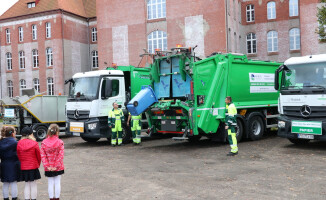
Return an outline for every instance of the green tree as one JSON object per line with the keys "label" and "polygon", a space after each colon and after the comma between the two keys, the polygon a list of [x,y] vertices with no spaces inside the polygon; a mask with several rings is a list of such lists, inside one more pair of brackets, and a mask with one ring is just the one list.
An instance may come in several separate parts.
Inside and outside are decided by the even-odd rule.
{"label": "green tree", "polygon": [[326,4],[325,6],[326,0],[320,0],[322,1],[320,2],[325,4],[323,5],[319,8],[318,9],[317,17],[318,17],[319,26],[317,32],[319,34],[320,38],[321,41],[326,42]]}

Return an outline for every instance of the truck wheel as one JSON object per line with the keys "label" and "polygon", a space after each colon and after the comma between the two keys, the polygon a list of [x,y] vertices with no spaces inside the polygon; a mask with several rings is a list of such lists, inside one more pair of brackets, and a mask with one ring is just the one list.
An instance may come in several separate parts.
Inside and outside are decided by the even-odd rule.
{"label": "truck wheel", "polygon": [[198,143],[201,138],[201,136],[199,135],[195,135],[197,136],[188,136],[188,141],[191,143]]}
{"label": "truck wheel", "polygon": [[310,141],[311,140],[301,139],[290,139],[289,137],[289,141],[296,145],[304,145],[309,143]]}
{"label": "truck wheel", "polygon": [[264,126],[262,118],[259,116],[254,116],[249,119],[249,135],[251,140],[256,140],[260,139],[263,135],[264,131]]}
{"label": "truck wheel", "polygon": [[41,141],[45,139],[47,134],[47,130],[48,128],[44,126],[37,126],[34,130],[34,132],[35,130],[34,135],[37,141]]}
{"label": "truck wheel", "polygon": [[243,130],[243,125],[241,120],[237,119],[236,134],[237,142],[240,142],[242,140],[244,129]]}
{"label": "truck wheel", "polygon": [[82,139],[87,142],[93,143],[97,142],[100,138],[93,138],[83,137],[81,136]]}
{"label": "truck wheel", "polygon": [[130,143],[131,139],[132,136],[131,131],[129,127],[125,127],[124,126],[122,135],[123,143],[125,144]]}

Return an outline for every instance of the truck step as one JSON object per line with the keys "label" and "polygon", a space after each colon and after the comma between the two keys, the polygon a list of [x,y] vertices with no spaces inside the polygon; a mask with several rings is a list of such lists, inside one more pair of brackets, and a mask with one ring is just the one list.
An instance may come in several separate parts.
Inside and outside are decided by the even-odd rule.
{"label": "truck step", "polygon": [[272,118],[276,118],[279,117],[279,114],[275,115],[267,115],[266,118],[268,119]]}
{"label": "truck step", "polygon": [[266,125],[266,128],[277,128],[278,126],[278,124],[274,124],[270,125]]}
{"label": "truck step", "polygon": [[188,137],[172,137],[173,140],[178,141],[188,140]]}

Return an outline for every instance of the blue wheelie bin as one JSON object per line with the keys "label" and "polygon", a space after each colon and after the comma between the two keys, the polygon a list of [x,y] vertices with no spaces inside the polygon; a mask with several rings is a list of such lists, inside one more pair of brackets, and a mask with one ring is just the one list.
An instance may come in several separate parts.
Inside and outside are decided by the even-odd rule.
{"label": "blue wheelie bin", "polygon": [[145,86],[147,87],[143,87],[143,89],[127,104],[127,108],[131,115],[135,116],[139,115],[143,112],[154,103],[157,102],[158,102],[156,95],[155,97],[155,93],[153,90],[150,86]]}

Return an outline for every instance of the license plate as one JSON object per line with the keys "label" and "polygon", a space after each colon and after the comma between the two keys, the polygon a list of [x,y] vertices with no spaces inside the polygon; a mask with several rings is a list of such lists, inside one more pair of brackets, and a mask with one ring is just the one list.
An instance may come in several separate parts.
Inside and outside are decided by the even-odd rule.
{"label": "license plate", "polygon": [[80,136],[80,133],[73,132],[73,136]]}
{"label": "license plate", "polygon": [[316,121],[292,121],[291,130],[292,133],[294,133],[306,135],[322,135],[322,122]]}
{"label": "license plate", "polygon": [[314,135],[298,134],[298,138],[303,139],[314,139]]}
{"label": "license plate", "polygon": [[78,133],[81,134],[79,133],[84,133],[84,123],[82,122],[70,122],[70,132]]}

